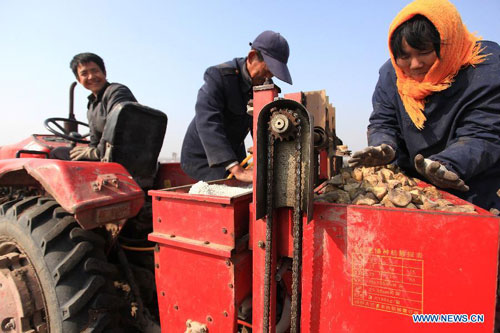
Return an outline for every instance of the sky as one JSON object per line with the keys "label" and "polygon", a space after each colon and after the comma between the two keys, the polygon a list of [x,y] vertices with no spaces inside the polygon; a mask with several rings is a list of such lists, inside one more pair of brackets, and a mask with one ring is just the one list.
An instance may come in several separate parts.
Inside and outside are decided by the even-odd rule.
{"label": "sky", "polygon": [[[0,90],[2,105],[2,119],[0,123],[0,145],[15,143],[33,134],[47,133],[42,122],[49,117],[68,117],[69,87],[75,79],[68,64],[76,53],[93,51],[105,60],[108,81],[122,83],[130,88],[140,103],[165,112],[169,119],[161,157],[168,158],[175,152],[180,153],[183,138],[188,125],[194,116],[194,107],[198,90],[203,83],[203,74],[206,68],[248,54],[250,42],[263,30],[273,30],[282,34],[290,44],[290,56],[288,64],[294,84],[289,85],[276,79],[275,83],[286,93],[325,89],[336,109],[336,133],[352,151],[366,147],[366,129],[372,108],[371,97],[377,80],[379,67],[388,59],[387,32],[392,19],[410,1],[396,0],[264,1],[219,0],[191,1],[148,0],[138,1],[116,0],[82,1],[78,0],[64,1],[0,0]],[[452,0],[470,31],[476,32],[485,39],[500,42],[500,0]],[[75,93],[75,113],[78,120],[86,122],[86,96],[90,93],[78,84]]]}

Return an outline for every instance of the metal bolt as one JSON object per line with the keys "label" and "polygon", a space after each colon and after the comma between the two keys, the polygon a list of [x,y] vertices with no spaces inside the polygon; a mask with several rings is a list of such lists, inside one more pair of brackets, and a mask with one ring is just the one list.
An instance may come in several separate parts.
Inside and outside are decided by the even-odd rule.
{"label": "metal bolt", "polygon": [[234,284],[229,283],[228,285],[231,290],[234,286],[232,285]]}
{"label": "metal bolt", "polygon": [[225,317],[228,317],[228,312],[226,311],[224,311],[223,314]]}
{"label": "metal bolt", "polygon": [[159,264],[155,264],[155,266],[158,270],[159,268]]}
{"label": "metal bolt", "polygon": [[158,219],[158,223],[161,223],[162,222],[161,217],[158,217],[157,221]]}
{"label": "metal bolt", "polygon": [[285,117],[287,116],[280,114],[276,114],[271,120],[271,127],[272,131],[279,133],[283,133],[287,130],[289,126],[289,122],[288,118]]}
{"label": "metal bolt", "polygon": [[208,322],[212,322],[213,320],[211,316],[207,316],[206,319]]}
{"label": "metal bolt", "polygon": [[229,259],[227,260],[226,261],[226,265],[229,266],[231,265],[231,263]]}
{"label": "metal bolt", "polygon": [[278,119],[277,121],[276,119],[275,125],[277,129],[282,129],[284,126],[285,125],[283,120],[282,119]]}
{"label": "metal bolt", "polygon": [[14,318],[10,318],[10,319],[4,326],[3,330],[14,330],[16,327]]}
{"label": "metal bolt", "polygon": [[264,247],[265,249],[265,243],[262,241],[258,241],[258,247],[263,249]]}
{"label": "metal bolt", "polygon": [[222,228],[222,232],[223,234],[227,234],[227,232],[228,232],[226,228]]}
{"label": "metal bolt", "polygon": [[204,241],[204,245],[205,244],[207,245],[211,243],[208,241]]}
{"label": "metal bolt", "polygon": [[165,296],[165,292],[163,290],[161,293],[162,296]]}
{"label": "metal bolt", "polygon": [[175,238],[177,236],[175,234],[171,234],[170,236],[171,238]]}
{"label": "metal bolt", "polygon": [[174,305],[173,309],[174,307],[174,310],[178,310],[179,306],[178,308],[178,305]]}

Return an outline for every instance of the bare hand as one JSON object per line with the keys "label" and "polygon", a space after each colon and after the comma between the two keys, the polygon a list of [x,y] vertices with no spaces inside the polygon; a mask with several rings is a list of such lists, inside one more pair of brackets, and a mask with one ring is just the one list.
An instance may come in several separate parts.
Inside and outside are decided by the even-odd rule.
{"label": "bare hand", "polygon": [[437,161],[435,161],[425,158],[420,154],[415,156],[414,161],[415,167],[418,172],[424,176],[433,184],[441,188],[448,188],[457,190],[465,192],[469,190],[469,188],[459,176],[455,173],[446,169],[446,167]]}
{"label": "bare hand", "polygon": [[253,170],[252,168],[248,169],[243,169],[240,165],[236,165],[232,167],[229,170],[234,176],[237,179],[244,182],[252,182],[253,180]]}
{"label": "bare hand", "polygon": [[394,149],[390,146],[386,144],[383,144],[379,146],[370,146],[360,151],[355,152],[352,156],[348,161],[349,167],[366,166],[377,166],[389,164],[395,157],[395,153]]}

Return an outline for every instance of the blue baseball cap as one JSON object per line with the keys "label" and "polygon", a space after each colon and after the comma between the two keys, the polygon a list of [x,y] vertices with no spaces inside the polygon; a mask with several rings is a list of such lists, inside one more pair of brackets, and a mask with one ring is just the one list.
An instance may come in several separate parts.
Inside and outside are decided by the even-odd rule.
{"label": "blue baseball cap", "polygon": [[281,35],[273,31],[267,30],[258,35],[250,45],[254,49],[258,50],[262,55],[267,66],[273,75],[279,79],[292,85],[292,79],[287,66],[287,62],[289,57],[289,46],[285,38]]}

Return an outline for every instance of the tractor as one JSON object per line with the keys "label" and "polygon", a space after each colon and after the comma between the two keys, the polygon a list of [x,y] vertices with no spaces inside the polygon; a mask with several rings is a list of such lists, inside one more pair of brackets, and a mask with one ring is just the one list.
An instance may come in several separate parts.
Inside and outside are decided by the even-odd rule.
{"label": "tractor", "polygon": [[[75,125],[86,126],[72,117],[47,119],[44,124],[54,135],[35,135],[17,144],[0,147],[0,332],[89,332],[114,331],[207,333],[212,332],[375,332],[460,331],[493,332],[497,287],[499,218],[476,206],[474,214],[316,202],[315,193],[327,182],[342,171],[343,157],[335,131],[335,111],[324,91],[300,92],[279,96],[280,90],[274,83],[254,87],[254,96],[249,112],[253,113],[253,182],[251,191],[235,195],[192,194],[195,181],[184,174],[177,163],[156,163],[167,124],[167,117],[161,112],[136,103],[124,103],[114,110],[103,134],[106,141],[106,157],[102,162],[66,161],[51,158],[51,151],[58,147],[85,143],[86,134],[78,134]],[[230,187],[247,186],[234,179],[222,179],[208,184]],[[418,322],[419,315],[436,314],[442,321]],[[463,200],[443,192],[447,200],[461,205]],[[442,324],[444,317],[456,324]]]}
{"label": "tractor", "polygon": [[[167,125],[167,117],[164,113],[137,103],[122,103],[115,107],[109,117],[103,135],[106,142],[106,153],[102,161],[66,161],[52,158],[51,152],[60,147],[88,144],[88,134],[78,134],[78,127],[84,131],[88,125],[75,119],[72,109],[75,82],[70,89],[70,113],[68,118],[50,118],[45,120],[44,125],[52,134],[36,134],[16,144],[0,147],[1,168],[0,229],[0,332],[99,332],[111,327],[130,326],[129,331],[138,331],[137,326],[146,327],[142,299],[133,296],[132,306],[125,305],[114,284],[127,279],[122,288],[138,287],[133,276],[145,276],[150,294],[154,293],[152,251],[149,256],[151,270],[130,268],[123,250],[130,252],[144,248],[145,236],[142,241],[135,236],[141,232],[146,234],[151,221],[151,207],[145,191],[153,187],[156,175],[179,172],[172,184],[185,179],[178,165],[160,166],[157,162]],[[136,226],[131,231],[121,230],[127,220]],[[132,321],[116,325],[117,317],[124,319],[128,315]],[[147,257],[141,256],[140,262],[147,261]],[[141,229],[141,219],[146,230]],[[134,289],[128,294],[139,293]]]}

